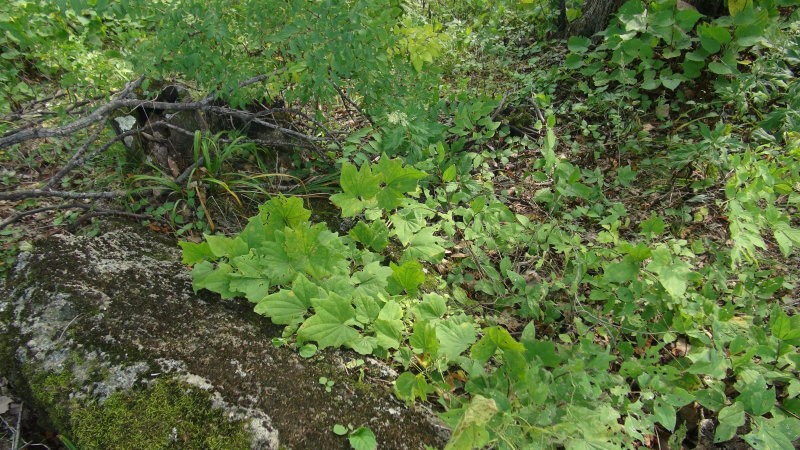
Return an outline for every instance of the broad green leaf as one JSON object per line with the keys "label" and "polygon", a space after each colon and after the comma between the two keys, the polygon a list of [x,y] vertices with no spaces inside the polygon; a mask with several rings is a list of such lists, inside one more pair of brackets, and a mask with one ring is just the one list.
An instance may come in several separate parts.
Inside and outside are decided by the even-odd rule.
{"label": "broad green leaf", "polygon": [[417,182],[425,177],[425,173],[411,167],[403,167],[402,162],[398,159],[390,159],[384,154],[376,167],[376,172],[382,176],[383,185],[376,195],[379,207],[385,210],[392,210],[402,205],[405,194],[416,190]]}
{"label": "broad green leaf", "polygon": [[588,50],[591,43],[590,39],[586,37],[580,36],[573,36],[569,38],[567,44],[568,48],[571,52],[578,53],[584,53]]}
{"label": "broad green leaf", "polygon": [[424,321],[414,323],[413,333],[409,339],[409,343],[417,354],[429,354],[433,360],[438,354],[438,341],[436,335],[436,329],[430,322]]}
{"label": "broad green leaf", "polygon": [[413,403],[416,398],[425,399],[430,390],[431,390],[425,379],[425,375],[421,373],[416,375],[409,372],[404,372],[394,381],[395,391],[398,397],[408,403]]}
{"label": "broad green leaf", "polygon": [[193,288],[196,293],[203,288],[219,294],[224,298],[233,298],[237,296],[238,292],[232,291],[229,287],[230,274],[233,270],[231,266],[225,263],[219,263],[216,268],[208,260],[195,265],[192,271]]}
{"label": "broad green leaf", "polygon": [[773,322],[771,326],[772,335],[783,341],[793,341],[800,338],[800,316],[796,315],[790,317],[783,311],[779,310],[774,316]]}
{"label": "broad green leaf", "polygon": [[373,325],[376,335],[378,346],[387,349],[399,347],[402,340],[402,334],[405,328],[402,320],[403,312],[398,303],[393,300],[389,300],[384,305],[379,314],[377,319]]}
{"label": "broad green leaf", "polygon": [[656,420],[669,431],[673,431],[676,423],[677,416],[675,408],[667,404],[658,402],[654,407],[653,413]]}
{"label": "broad green leaf", "polygon": [[319,297],[321,290],[314,284],[307,279],[304,275],[300,274],[294,281],[291,290],[283,289],[266,297],[257,304],[254,309],[256,313],[269,317],[275,324],[286,324],[299,323],[312,305],[312,299]]}
{"label": "broad green leaf", "polygon": [[742,438],[756,450],[779,450],[795,448],[793,442],[800,437],[800,422],[797,418],[791,417],[784,418],[780,417],[767,418],[759,417],[753,417],[753,430]]}
{"label": "broad green leaf", "polygon": [[420,230],[427,225],[425,218],[425,214],[421,208],[404,208],[395,213],[390,216],[390,220],[393,226],[393,232],[404,246],[409,244],[412,237]]}
{"label": "broad green leaf", "polygon": [[744,408],[741,403],[737,402],[730,406],[722,408],[718,414],[719,424],[715,432],[714,442],[716,443],[728,441],[733,438],[738,427],[744,425],[745,421],[745,417]]}
{"label": "broad green leaf", "polygon": [[475,343],[477,336],[476,331],[476,327],[472,320],[464,314],[460,314],[441,321],[436,324],[436,334],[439,344],[439,350],[442,355],[446,357],[448,361],[453,361],[471,346]]}
{"label": "broad green leaf", "polygon": [[607,264],[604,268],[604,279],[609,282],[622,283],[632,281],[636,278],[639,271],[639,264],[631,256],[626,256],[622,261],[615,263]]}
{"label": "broad green leaf", "polygon": [[356,241],[377,252],[381,252],[388,244],[389,231],[385,224],[381,221],[374,221],[368,225],[363,222],[360,222],[350,230],[349,235],[351,237]]}
{"label": "broad green leaf", "polygon": [[408,245],[403,255],[403,259],[419,259],[435,263],[440,261],[444,255],[445,250],[442,246],[444,239],[434,235],[434,230],[431,228],[424,228],[410,238]]}
{"label": "broad green leaf", "polygon": [[387,291],[394,295],[402,293],[404,291],[410,296],[416,296],[420,285],[425,281],[425,274],[420,263],[413,260],[409,260],[399,266],[393,263],[389,263],[393,273],[388,280]]}
{"label": "broad green leaf", "polygon": [[493,399],[484,397],[480,395],[474,395],[459,422],[453,431],[451,438],[444,450],[470,450],[478,448],[483,448],[489,441],[489,437],[486,426],[499,411],[497,404]]}
{"label": "broad green leaf", "polygon": [[368,264],[360,271],[353,274],[352,280],[356,286],[354,296],[361,296],[376,297],[385,291],[388,285],[388,278],[393,274],[393,270],[389,267],[383,266],[378,260]]}
{"label": "broad green leaf", "polygon": [[342,170],[340,181],[341,186],[344,192],[331,196],[331,201],[342,209],[342,215],[345,217],[351,217],[360,213],[365,208],[375,203],[373,201],[380,188],[381,176],[373,174],[369,164],[364,164],[359,171],[355,166],[347,162],[342,165]]}
{"label": "broad green leaf", "polygon": [[734,17],[746,9],[748,5],[752,5],[752,0],[728,0],[728,8],[730,16]]}
{"label": "broad green leaf", "polygon": [[264,204],[259,207],[260,212],[266,223],[274,224],[281,227],[294,227],[310,219],[311,211],[304,208],[302,199],[298,197],[291,197],[277,196],[272,198]]}
{"label": "broad green leaf", "polygon": [[499,327],[491,327],[484,330],[484,336],[476,343],[471,347],[471,357],[483,364],[484,364],[495,354],[497,350],[515,352],[522,352],[526,349],[522,344],[516,341],[508,332],[505,328]]}
{"label": "broad green leaf", "polygon": [[724,354],[715,349],[705,348],[698,352],[689,354],[688,357],[693,363],[688,370],[689,373],[701,375],[707,375],[717,379],[724,379],[727,375],[727,369],[730,368],[730,363]]}
{"label": "broad green leaf", "polygon": [[698,28],[698,32],[703,48],[712,54],[717,52],[721,49],[721,45],[727,44],[731,41],[732,37],[729,31],[725,28],[720,26],[706,25],[702,25]]}
{"label": "broad green leaf", "polygon": [[538,340],[535,339],[524,343],[526,350],[526,354],[531,358],[535,357],[540,359],[543,366],[548,367],[555,368],[561,363],[562,359],[558,354],[554,343],[550,341]]}
{"label": "broad green leaf", "polygon": [[335,424],[333,427],[332,431],[337,435],[342,436],[346,435],[348,432],[348,428],[340,424]]}
{"label": "broad green leaf", "polygon": [[248,300],[255,303],[261,300],[268,294],[272,284],[266,273],[263,260],[260,256],[251,253],[239,256],[231,260],[231,264],[236,270],[230,274],[230,282],[229,286],[233,290],[243,293]]}
{"label": "broad green leaf", "polygon": [[423,300],[412,309],[417,321],[425,321],[440,319],[447,311],[447,307],[446,300],[440,295],[435,293],[423,294]]}
{"label": "broad green leaf", "polygon": [[219,235],[206,235],[204,237],[212,253],[217,257],[232,258],[236,256],[247,254],[250,250],[250,249],[245,241],[239,237],[231,238]]}
{"label": "broad green leaf", "polygon": [[208,242],[194,243],[185,241],[181,241],[177,243],[182,249],[182,263],[188,265],[193,265],[203,261],[213,261],[217,259],[215,255],[211,250]]}
{"label": "broad green leaf", "polygon": [[367,427],[361,426],[349,435],[348,439],[351,446],[354,450],[373,450],[377,449],[377,442],[375,434]]}
{"label": "broad green leaf", "polygon": [[360,338],[360,334],[353,326],[357,324],[355,311],[349,300],[335,293],[329,292],[327,298],[319,298],[311,299],[315,314],[305,321],[298,330],[298,338],[304,341],[316,341],[320,348],[348,346],[353,347]]}
{"label": "broad green leaf", "polygon": [[377,318],[381,308],[380,306],[372,297],[362,296],[355,299],[354,302],[356,314],[356,320],[360,323],[364,325],[371,323]]}
{"label": "broad green leaf", "polygon": [[680,300],[686,291],[688,283],[688,278],[692,268],[689,264],[678,258],[673,259],[671,254],[667,249],[656,249],[652,251],[652,261],[647,267],[648,270],[656,274],[660,283],[673,299]]}

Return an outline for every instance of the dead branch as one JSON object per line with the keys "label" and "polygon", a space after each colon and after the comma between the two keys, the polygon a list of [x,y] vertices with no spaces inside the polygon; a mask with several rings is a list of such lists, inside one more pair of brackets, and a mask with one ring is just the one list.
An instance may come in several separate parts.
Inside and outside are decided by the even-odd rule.
{"label": "dead branch", "polygon": [[140,214],[117,210],[99,209],[95,209],[93,204],[85,204],[72,202],[51,206],[41,207],[23,211],[7,219],[0,223],[0,230],[26,217],[44,212],[71,209],[80,209],[88,211],[78,218],[78,222],[82,222],[97,216],[112,215],[132,218],[140,220],[153,220],[152,216],[144,214]]}
{"label": "dead branch", "polygon": [[49,197],[75,199],[86,199],[115,198],[127,195],[126,192],[120,191],[90,192],[59,191],[35,189],[33,190],[19,190],[8,192],[0,192],[0,200],[17,200],[31,198],[38,198]]}

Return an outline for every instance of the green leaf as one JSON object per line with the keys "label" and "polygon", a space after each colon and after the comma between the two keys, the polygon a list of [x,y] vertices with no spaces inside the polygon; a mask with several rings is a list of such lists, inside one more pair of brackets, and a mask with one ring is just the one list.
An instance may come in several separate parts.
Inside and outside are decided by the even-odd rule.
{"label": "green leaf", "polygon": [[398,159],[390,159],[384,154],[381,158],[376,168],[376,172],[382,176],[383,186],[377,193],[378,206],[383,209],[388,211],[396,208],[402,205],[405,194],[416,190],[417,182],[425,177],[427,174],[412,167],[403,167],[402,162]]}
{"label": "green leaf", "polygon": [[375,434],[368,427],[361,426],[358,429],[351,433],[348,439],[351,446],[354,450],[373,450],[377,449],[377,442]]}
{"label": "green leaf", "polygon": [[674,91],[686,78],[682,74],[674,73],[669,69],[663,69],[659,75],[659,79],[664,86],[669,89]]}
{"label": "green leaf", "polygon": [[795,448],[793,443],[799,436],[800,421],[792,417],[775,417],[769,418],[757,417],[753,417],[753,430],[742,438],[756,450],[779,450]]}
{"label": "green leaf", "polygon": [[636,279],[640,266],[632,257],[627,256],[620,261],[620,262],[608,264],[604,267],[604,280],[615,283],[623,283],[635,280]]}
{"label": "green leaf", "polygon": [[346,435],[348,431],[347,427],[344,426],[340,424],[335,424],[333,427],[332,431],[337,435],[342,436]]}
{"label": "green leaf", "polygon": [[444,450],[470,450],[478,448],[482,448],[489,443],[489,437],[486,426],[499,411],[497,404],[493,399],[484,397],[480,395],[474,395],[454,430],[450,440]]}
{"label": "green leaf", "polygon": [[350,230],[349,235],[356,241],[377,252],[381,252],[388,244],[388,240],[389,230],[383,222],[379,221],[374,221],[368,225],[360,221],[354,228]]}
{"label": "green leaf", "polygon": [[715,349],[706,348],[696,353],[689,354],[688,357],[693,363],[688,370],[689,373],[703,375],[707,375],[717,379],[724,379],[727,375],[727,369],[730,368],[730,363],[723,353]]}
{"label": "green leaf", "polygon": [[729,12],[731,17],[734,17],[746,9],[748,5],[752,5],[752,0],[728,0],[728,6]]}
{"label": "green leaf", "polygon": [[182,263],[190,266],[203,261],[215,261],[217,258],[211,250],[208,242],[194,243],[185,241],[181,241],[177,243],[182,249]]}
{"label": "green leaf", "polygon": [[208,244],[210,251],[218,258],[232,258],[236,256],[247,254],[250,249],[245,241],[238,237],[234,238],[218,235],[204,235],[205,239]]}
{"label": "green leaf", "polygon": [[294,281],[291,290],[283,289],[266,297],[257,304],[254,309],[255,312],[270,318],[276,324],[288,324],[299,323],[304,317],[308,310],[312,305],[312,299],[319,297],[322,291],[313,283],[308,280],[304,275],[300,274]]}
{"label": "green leaf", "polygon": [[417,354],[429,354],[433,360],[438,354],[438,342],[435,328],[430,322],[424,321],[414,323],[413,333],[409,339],[409,343]]}
{"label": "green leaf", "polygon": [[484,336],[475,344],[471,347],[471,357],[482,364],[484,364],[495,354],[497,350],[513,352],[522,352],[526,349],[522,344],[516,341],[508,332],[505,328],[499,327],[491,327],[484,330]]}
{"label": "green leaf", "polygon": [[669,431],[673,431],[676,423],[677,416],[675,408],[667,404],[658,402],[654,407],[654,416],[657,421]]}
{"label": "green leaf", "polygon": [[686,291],[688,283],[688,278],[691,273],[691,266],[679,258],[673,259],[671,254],[668,250],[661,248],[652,251],[652,261],[647,267],[648,270],[656,274],[660,283],[673,299],[680,300]]}
{"label": "green leaf", "polygon": [[666,225],[664,221],[660,216],[653,213],[650,218],[640,223],[640,233],[646,236],[652,237],[657,236],[663,233]]}
{"label": "green leaf", "polygon": [[405,251],[403,257],[405,259],[420,259],[435,263],[440,261],[444,255],[445,250],[442,246],[444,239],[433,235],[434,231],[432,228],[424,228],[412,236],[408,242],[408,246]]}
{"label": "green leaf", "polygon": [[425,375],[421,373],[416,375],[409,372],[404,372],[395,380],[394,384],[396,393],[399,398],[409,403],[413,403],[416,398],[425,399],[430,390],[430,389],[425,379]]}
{"label": "green leaf", "polygon": [[404,291],[410,296],[416,296],[420,285],[425,281],[425,274],[420,263],[414,260],[409,260],[399,266],[393,263],[389,263],[393,273],[388,280],[387,291],[393,295],[399,294]]}
{"label": "green leaf", "polygon": [[453,164],[452,164],[443,172],[442,177],[442,181],[446,183],[448,183],[454,180],[457,174],[457,170],[455,165]]}
{"label": "green leaf", "polygon": [[698,32],[703,48],[712,54],[717,52],[721,49],[721,45],[727,44],[731,41],[732,37],[728,29],[718,26],[706,25],[702,25],[698,28]]}
{"label": "green leaf", "polygon": [[439,344],[439,352],[447,358],[448,362],[454,361],[477,340],[476,327],[471,318],[467,317],[463,313],[457,316],[450,317],[436,324],[436,334]]}
{"label": "green leaf", "polygon": [[423,301],[414,307],[413,311],[417,320],[424,321],[435,320],[441,318],[447,311],[447,305],[445,299],[441,295],[433,293],[423,294]]}
{"label": "green leaf", "polygon": [[229,289],[230,274],[233,270],[231,266],[225,263],[219,263],[215,269],[213,264],[207,261],[195,265],[191,273],[193,282],[193,288],[196,293],[203,288],[219,294],[224,298],[234,298],[239,293]]}
{"label": "green leaf", "polygon": [[315,355],[316,354],[318,349],[316,345],[308,343],[309,344],[304,344],[299,350],[298,352],[302,358],[309,358]]}
{"label": "green leaf", "polygon": [[393,274],[393,270],[389,267],[383,266],[379,261],[375,261],[366,265],[361,271],[354,273],[351,279],[356,286],[353,295],[357,297],[359,296],[376,297],[384,292],[388,285],[388,278]]}
{"label": "green leaf", "polygon": [[331,201],[342,209],[342,215],[345,217],[352,217],[362,212],[364,208],[374,204],[374,199],[380,189],[381,176],[373,174],[369,164],[364,164],[359,171],[355,166],[347,162],[342,165],[342,170],[340,181],[341,186],[344,192],[331,196]]}
{"label": "green leaf", "polygon": [[725,64],[717,61],[713,61],[708,64],[709,70],[713,73],[719,75],[730,75],[734,73],[732,69]]}
{"label": "green leaf", "polygon": [[357,324],[355,311],[349,300],[331,291],[326,298],[317,298],[312,300],[315,314],[304,322],[298,330],[298,338],[303,341],[311,340],[317,342],[320,348],[348,346],[353,347],[360,338],[360,333],[352,326]]}
{"label": "green leaf", "polygon": [[390,300],[385,303],[373,325],[375,332],[378,346],[385,349],[398,348],[403,338],[402,334],[405,328],[402,320],[403,312],[398,303],[393,300]]}
{"label": "green leaf", "polygon": [[714,442],[718,443],[727,441],[733,438],[736,433],[737,428],[745,424],[745,416],[743,404],[737,402],[730,406],[722,408],[718,415],[719,424],[715,432]]}
{"label": "green leaf", "polygon": [[260,213],[265,223],[269,223],[277,225],[281,228],[286,227],[295,227],[309,220],[311,211],[304,208],[302,199],[298,197],[284,197],[283,195],[274,197],[259,207]]}
{"label": "green leaf", "polygon": [[573,36],[569,38],[567,44],[568,48],[571,52],[578,53],[584,53],[588,50],[591,43],[590,39],[586,37],[580,36]]}

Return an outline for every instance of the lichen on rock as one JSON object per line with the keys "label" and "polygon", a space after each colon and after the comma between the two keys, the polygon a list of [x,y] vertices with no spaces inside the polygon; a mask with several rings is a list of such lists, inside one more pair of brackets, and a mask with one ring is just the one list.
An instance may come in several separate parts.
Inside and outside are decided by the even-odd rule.
{"label": "lichen on rock", "polygon": [[[189,276],[173,243],[155,234],[124,226],[93,238],[57,234],[37,244],[31,253],[21,255],[0,299],[0,367],[9,368],[7,377],[49,421],[51,425],[82,448],[348,448],[347,440],[330,432],[335,423],[370,427],[378,437],[380,448],[422,448],[426,445],[442,445],[447,433],[431,415],[412,410],[394,400],[385,388],[374,385],[361,386],[340,370],[342,353],[324,352],[307,361],[286,347],[275,348],[270,341],[281,332],[264,318],[253,313],[247,301],[222,301],[209,294],[193,294]],[[329,394],[317,381],[323,376],[337,381]]]}

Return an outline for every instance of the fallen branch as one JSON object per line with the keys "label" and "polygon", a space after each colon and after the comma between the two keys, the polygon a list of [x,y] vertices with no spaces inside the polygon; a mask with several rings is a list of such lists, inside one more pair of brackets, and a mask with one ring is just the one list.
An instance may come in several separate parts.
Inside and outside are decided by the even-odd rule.
{"label": "fallen branch", "polygon": [[37,189],[31,190],[20,190],[8,192],[0,192],[0,200],[18,200],[32,198],[38,198],[49,197],[73,199],[88,199],[115,198],[127,195],[127,193],[123,191],[87,192],[63,191],[58,191]]}
{"label": "fallen branch", "polygon": [[35,208],[27,211],[23,211],[7,219],[0,223],[0,230],[26,217],[44,212],[71,209],[80,209],[89,211],[77,219],[80,223],[96,216],[109,215],[128,217],[141,220],[153,220],[152,216],[144,214],[140,214],[117,210],[95,209],[93,204],[86,204],[74,203],[66,203],[58,205]]}

